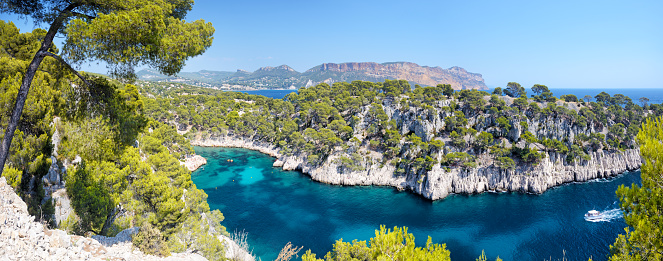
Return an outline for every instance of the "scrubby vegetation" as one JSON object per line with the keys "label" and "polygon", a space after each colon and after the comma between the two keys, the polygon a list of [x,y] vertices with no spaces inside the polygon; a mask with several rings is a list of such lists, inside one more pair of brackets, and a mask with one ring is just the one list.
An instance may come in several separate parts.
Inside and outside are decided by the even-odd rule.
{"label": "scrubby vegetation", "polygon": [[[209,259],[222,259],[223,246],[216,236],[227,233],[220,223],[224,216],[217,210],[211,211],[206,201],[207,195],[192,183],[189,171],[179,163],[194,152],[190,143],[176,131],[187,131],[187,137],[196,139],[226,135],[273,144],[286,154],[303,156],[312,167],[333,159],[340,173],[364,171],[370,164],[393,165],[396,175],[415,173],[423,183],[427,172],[438,166],[446,171],[490,166],[509,172],[520,166],[531,166],[552,155],[560,156],[568,164],[579,164],[590,159],[593,152],[609,150],[618,151],[638,147],[635,137],[646,118],[663,115],[663,107],[641,97],[639,106],[622,94],[611,96],[604,92],[594,97],[565,95],[557,99],[545,85],[533,85],[531,98],[524,87],[513,81],[491,93],[474,90],[455,91],[448,85],[411,88],[407,81],[363,82],[324,84],[301,89],[282,100],[253,95],[196,88],[176,84],[144,83],[133,85],[84,74],[95,88],[90,88],[54,57],[46,55],[35,76],[2,173],[8,182],[27,203],[30,214],[44,218],[53,226],[54,203],[46,198],[43,181],[51,166],[61,169],[66,165],[65,186],[75,212],[60,227],[74,233],[112,236],[126,228],[138,226],[142,231],[133,238],[136,245],[145,252],[168,256],[169,252],[198,251]],[[618,191],[630,230],[612,246],[613,259],[660,259],[660,159],[660,123],[649,122],[638,136],[646,162],[643,166],[643,187],[623,188]],[[24,74],[47,32],[41,29],[21,34],[13,24],[0,21],[0,127],[6,129]],[[371,241],[336,242],[334,250],[325,256],[325,260],[342,260],[350,258],[372,259],[416,257],[423,259],[449,260],[449,253],[443,245],[432,244],[430,238],[425,247],[414,247],[414,238],[406,229],[381,227]],[[134,74],[127,66],[160,56],[140,53],[134,57],[114,64],[114,74]],[[73,54],[79,61],[102,55],[102,60],[115,61],[114,51],[94,53],[84,48]],[[151,59],[169,73],[179,71],[185,57],[171,58],[173,65]],[[101,33],[74,41],[81,46],[91,45]],[[317,260],[313,253],[304,254],[304,260]],[[58,52],[57,47],[51,46],[47,51],[55,56]],[[93,29],[105,32],[105,27],[97,25]],[[205,48],[199,47],[191,53],[200,53]],[[152,40],[161,34],[139,40]],[[51,140],[57,131],[59,140]],[[199,45],[208,47],[211,41]]]}
{"label": "scrubby vegetation", "polygon": [[[14,141],[11,146],[4,173],[7,180],[28,205],[28,209],[31,215],[48,218],[54,211],[51,203],[41,204],[44,199],[44,192],[41,185],[43,176],[47,173],[51,163],[50,155],[53,148],[51,141],[53,130],[51,125],[52,117],[56,110],[63,107],[66,96],[60,95],[66,84],[61,80],[62,76],[57,63],[47,58],[42,65],[41,70],[36,75],[36,80],[31,93],[26,103],[25,112],[14,135]],[[22,77],[21,73],[27,65],[34,48],[38,46],[38,40],[44,36],[46,31],[37,29],[32,32],[20,34],[18,29],[11,23],[0,21],[0,28],[3,32],[0,38],[0,45],[3,50],[0,54],[0,128],[5,130],[18,90]],[[4,131],[0,136],[4,138]]]}
{"label": "scrubby vegetation", "polygon": [[637,137],[641,150],[641,154],[644,162],[641,169],[642,185],[633,184],[629,187],[621,185],[617,191],[621,208],[624,212],[624,218],[628,226],[625,230],[625,234],[619,235],[614,244],[610,246],[611,255],[610,260],[614,261],[621,260],[663,260],[663,178],[661,174],[663,170],[663,116],[653,120],[649,120],[644,123]]}
{"label": "scrubby vegetation", "polygon": [[[509,96],[500,96],[501,88],[495,90],[495,94],[474,90],[455,91],[448,85],[410,88],[408,81],[386,81],[381,83],[363,82],[321,84],[291,93],[283,100],[232,92],[223,92],[168,83],[141,83],[141,91],[153,98],[146,101],[147,114],[160,121],[177,126],[182,131],[188,131],[187,137],[201,139],[226,135],[271,143],[281,148],[283,153],[302,156],[313,166],[325,163],[331,158],[339,167],[339,172],[360,171],[375,161],[396,166],[396,173],[418,173],[422,176],[438,164],[443,168],[468,168],[492,166],[505,170],[538,164],[542,159],[554,154],[569,164],[578,164],[591,159],[592,153],[600,150],[615,151],[636,148],[635,137],[644,118],[663,114],[663,106],[653,104],[642,107],[624,95],[618,94],[613,97],[603,92],[596,96],[596,101],[583,101],[568,95],[558,100],[545,85],[538,84],[532,87],[533,97],[527,98],[527,89],[512,81],[504,91]],[[378,152],[382,157],[368,156]]]}
{"label": "scrubby vegetation", "polygon": [[[144,114],[144,100],[135,86],[86,75],[96,88],[88,88],[55,60],[47,56],[36,75],[20,123],[15,135],[3,174],[28,205],[30,214],[50,220],[51,226],[57,226],[53,220],[53,202],[45,199],[43,179],[52,164],[51,155],[56,159],[58,170],[64,165],[68,168],[63,176],[66,182],[66,190],[75,213],[61,227],[73,233],[112,236],[124,229],[137,226],[142,228],[135,240],[147,252],[166,255],[171,251],[199,251],[209,259],[222,259],[223,246],[216,236],[228,233],[220,223],[224,216],[217,210],[211,211],[206,201],[207,195],[192,183],[189,171],[180,165],[180,161],[193,153],[193,149],[186,139],[177,133],[173,127],[153,120]],[[13,24],[0,21],[0,28],[3,33],[0,39],[0,121],[4,130],[14,104],[24,71],[45,33],[41,28],[21,35]],[[55,151],[52,137],[56,131],[60,139]],[[58,52],[54,46],[52,52]]]}
{"label": "scrubby vegetation", "polygon": [[[329,252],[322,258],[317,258],[316,255],[309,250],[302,256],[302,261],[333,261],[356,260],[426,260],[447,261],[451,260],[450,253],[445,244],[433,244],[430,235],[424,247],[417,247],[415,244],[415,238],[413,234],[408,233],[408,227],[394,227],[393,230],[381,225],[379,230],[375,230],[375,237],[371,238],[368,243],[364,241],[353,240],[352,242],[345,242],[341,239],[334,244],[333,250]],[[477,260],[486,261],[487,259],[483,251]],[[498,256],[495,260],[502,261]]]}
{"label": "scrubby vegetation", "polygon": [[431,260],[450,261],[450,253],[446,248],[446,244],[433,244],[432,240],[429,236],[425,247],[416,247],[414,235],[407,232],[407,228],[394,227],[394,230],[388,229],[383,225],[375,232],[375,236],[368,241],[370,242],[353,240],[351,243],[338,240],[334,245],[333,250],[325,255],[323,260],[316,258],[316,255],[308,251],[302,256],[302,261],[314,261],[321,260],[330,261],[353,260]]}

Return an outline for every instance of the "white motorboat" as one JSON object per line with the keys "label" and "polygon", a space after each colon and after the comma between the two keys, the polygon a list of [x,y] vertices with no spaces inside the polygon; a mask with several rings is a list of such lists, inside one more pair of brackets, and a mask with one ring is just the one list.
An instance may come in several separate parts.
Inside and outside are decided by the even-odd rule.
{"label": "white motorboat", "polygon": [[585,219],[589,221],[593,221],[602,219],[601,212],[600,212],[596,210],[591,210],[587,212],[584,217],[585,217]]}

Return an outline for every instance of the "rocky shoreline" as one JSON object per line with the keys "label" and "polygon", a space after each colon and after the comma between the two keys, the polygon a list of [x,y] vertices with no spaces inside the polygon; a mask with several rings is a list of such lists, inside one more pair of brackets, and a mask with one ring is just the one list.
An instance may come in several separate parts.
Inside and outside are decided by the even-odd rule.
{"label": "rocky shoreline", "polygon": [[[599,151],[591,153],[591,159],[569,165],[564,163],[564,159],[557,154],[551,154],[534,167],[528,166],[518,166],[513,170],[502,170],[493,166],[476,168],[465,170],[461,168],[450,169],[446,170],[437,164],[424,176],[410,175],[395,175],[395,167],[388,164],[382,166],[378,163],[365,164],[364,171],[343,171],[334,161],[342,154],[334,152],[322,165],[314,167],[307,163],[301,155],[286,156],[280,153],[278,148],[271,144],[248,139],[227,136],[215,138],[197,139],[191,140],[193,146],[214,147],[232,147],[256,150],[276,158],[273,166],[288,170],[299,170],[310,176],[313,180],[329,184],[344,185],[364,185],[391,186],[401,190],[409,190],[431,200],[443,199],[450,194],[473,194],[491,191],[518,192],[540,194],[553,187],[572,182],[584,182],[595,179],[613,177],[625,172],[639,169],[641,165],[639,149],[630,149],[623,151]],[[377,152],[368,152],[375,154],[368,156],[380,157]]]}

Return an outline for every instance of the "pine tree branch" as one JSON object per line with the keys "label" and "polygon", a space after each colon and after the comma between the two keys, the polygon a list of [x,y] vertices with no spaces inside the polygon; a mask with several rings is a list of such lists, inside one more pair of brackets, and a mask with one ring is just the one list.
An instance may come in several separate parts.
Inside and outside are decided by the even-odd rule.
{"label": "pine tree branch", "polygon": [[77,71],[62,58],[59,56],[55,54],[48,52],[44,52],[44,55],[52,57],[59,61],[61,63],[70,70],[78,77],[89,87],[93,87],[93,84],[91,83]]}

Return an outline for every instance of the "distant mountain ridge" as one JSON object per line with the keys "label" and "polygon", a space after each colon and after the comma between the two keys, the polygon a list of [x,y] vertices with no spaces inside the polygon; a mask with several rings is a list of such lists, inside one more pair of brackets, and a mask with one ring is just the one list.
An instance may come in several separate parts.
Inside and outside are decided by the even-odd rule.
{"label": "distant mountain ridge", "polygon": [[455,89],[477,89],[484,90],[488,88],[485,84],[481,74],[469,72],[463,68],[455,66],[448,69],[436,67],[421,66],[417,64],[408,62],[393,62],[380,64],[372,62],[351,62],[347,63],[324,63],[301,73],[286,65],[274,67],[263,67],[253,72],[238,69],[236,72],[203,70],[198,72],[184,72],[172,77],[163,75],[153,70],[142,70],[137,73],[140,80],[151,81],[165,81],[180,82],[203,87],[214,87],[224,89],[293,89],[310,86],[324,82],[330,84],[337,82],[349,82],[357,80],[377,82],[387,80],[406,80],[414,84],[425,86],[435,86],[439,84],[449,84]]}

